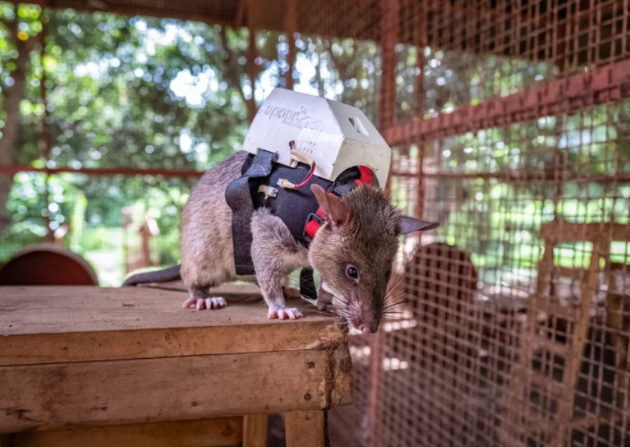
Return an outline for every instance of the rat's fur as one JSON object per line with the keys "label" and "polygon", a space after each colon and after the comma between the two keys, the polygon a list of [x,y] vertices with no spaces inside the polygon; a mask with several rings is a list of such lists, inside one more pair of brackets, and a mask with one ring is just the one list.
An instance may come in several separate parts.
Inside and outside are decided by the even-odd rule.
{"label": "rat's fur", "polygon": [[[379,189],[363,184],[353,190],[341,200],[329,196],[329,200],[338,200],[338,205],[347,208],[336,211],[347,214],[340,220],[333,218],[328,220],[317,233],[309,248],[310,263],[319,272],[326,287],[333,295],[333,308],[356,328],[368,327],[371,332],[376,332],[384,310],[387,285],[390,279],[394,258],[398,249],[398,223],[399,213]],[[346,270],[350,264],[359,271],[359,280],[354,280],[348,277]]]}
{"label": "rat's fur", "polygon": [[182,264],[181,269],[181,278],[192,294],[202,294],[207,289],[236,278],[232,239],[232,212],[225,198],[225,190],[230,183],[241,175],[241,168],[248,154],[244,152],[237,152],[204,174],[193,189],[182,213],[181,249]]}
{"label": "rat's fur", "polygon": [[[197,308],[208,307],[208,300],[212,300],[208,289],[236,279],[257,281],[268,305],[270,317],[289,318],[298,318],[302,315],[295,309],[285,307],[281,282],[283,278],[297,268],[308,266],[307,249],[296,242],[282,221],[269,213],[267,209],[256,209],[252,218],[252,258],[257,277],[237,277],[235,272],[231,222],[232,212],[225,199],[225,191],[229,183],[240,176],[242,166],[248,154],[244,152],[238,152],[204,174],[193,190],[183,210],[181,250],[182,259],[181,276],[184,283],[190,292],[191,298],[185,302],[185,306],[196,304]],[[215,307],[216,303],[211,301],[211,307]]]}
{"label": "rat's fur", "polygon": [[[400,215],[380,190],[369,185],[360,185],[342,199],[325,193],[317,186],[312,188],[327,221],[316,234],[308,250],[296,241],[282,221],[265,208],[257,209],[252,216],[252,257],[257,277],[237,278],[234,265],[231,221],[232,212],[224,196],[228,185],[241,175],[241,168],[248,154],[239,151],[203,175],[193,190],[183,210],[181,248],[181,278],[191,294],[184,307],[195,305],[198,309],[223,307],[226,301],[209,295],[209,288],[237,279],[256,280],[269,307],[269,318],[298,318],[302,316],[297,309],[285,307],[282,285],[282,279],[296,269],[311,266],[320,273],[324,286],[333,296],[333,308],[356,328],[376,332],[382,316],[386,291],[398,245]],[[347,276],[348,265],[355,266],[359,273],[358,281]],[[125,284],[149,283],[151,274],[143,274],[148,277],[143,282],[130,277]]]}

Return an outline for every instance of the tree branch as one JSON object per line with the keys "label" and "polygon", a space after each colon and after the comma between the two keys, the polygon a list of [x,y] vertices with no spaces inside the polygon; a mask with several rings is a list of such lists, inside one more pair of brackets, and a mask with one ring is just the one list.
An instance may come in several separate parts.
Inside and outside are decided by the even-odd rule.
{"label": "tree branch", "polygon": [[225,27],[221,27],[220,32],[220,36],[223,48],[227,54],[226,63],[226,69],[224,74],[229,84],[239,92],[244,102],[247,102],[240,80],[240,76],[238,68],[238,59],[229,47]]}
{"label": "tree branch", "polygon": [[[6,120],[2,132],[2,137],[0,141],[0,165],[9,165],[15,163],[14,159],[21,117],[19,107],[21,101],[25,95],[27,77],[31,51],[37,46],[37,38],[29,37],[26,41],[18,39],[18,20],[16,13],[16,18],[9,22],[8,28],[13,32],[11,36],[17,49],[16,68],[10,73],[10,77],[14,80],[14,84],[3,92],[4,96],[3,102],[6,112]],[[0,179],[0,235],[8,227],[10,220],[6,207],[14,178],[9,175],[2,175]]]}
{"label": "tree branch", "polygon": [[[224,73],[229,84],[238,91],[247,107],[248,113],[248,119],[251,123],[255,115],[257,109],[254,95],[255,87],[255,82],[260,72],[260,68],[255,63],[252,59],[252,52],[248,50],[247,63],[248,73],[244,73],[250,81],[252,92],[250,99],[246,98],[241,81],[241,71],[238,62],[238,54],[229,47],[227,35],[224,27],[222,27],[220,33],[222,44],[227,54],[226,63],[226,72]],[[250,33],[250,46],[256,41],[251,38],[251,30]]]}
{"label": "tree branch", "polygon": [[17,38],[18,26],[17,9],[15,15],[12,20],[0,19],[0,23],[6,27],[8,31],[8,36],[12,43],[16,45]]}

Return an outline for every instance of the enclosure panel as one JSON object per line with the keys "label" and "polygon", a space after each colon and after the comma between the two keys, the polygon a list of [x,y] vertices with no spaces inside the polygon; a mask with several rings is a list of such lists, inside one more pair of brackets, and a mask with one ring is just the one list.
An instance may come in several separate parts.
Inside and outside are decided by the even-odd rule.
{"label": "enclosure panel", "polygon": [[[379,387],[380,445],[509,446],[599,445],[627,446],[628,396],[627,336],[630,308],[628,304],[629,220],[627,173],[630,156],[628,152],[628,103],[619,103],[458,136],[396,148],[391,196],[404,210],[441,223],[434,236],[423,236],[420,249],[415,239],[406,243],[401,267],[405,273],[405,296],[414,316],[383,326],[387,333],[383,382]],[[548,257],[543,259],[545,246],[550,247]]]}

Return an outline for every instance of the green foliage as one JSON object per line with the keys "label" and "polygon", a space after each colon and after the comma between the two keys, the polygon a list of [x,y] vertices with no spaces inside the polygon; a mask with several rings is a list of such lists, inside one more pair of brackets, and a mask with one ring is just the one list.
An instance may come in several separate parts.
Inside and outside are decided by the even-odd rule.
{"label": "green foliage", "polygon": [[42,242],[46,234],[45,217],[45,207],[43,191],[45,187],[43,174],[21,173],[15,176],[13,186],[7,206],[9,213],[12,217],[12,225],[0,235],[0,259],[7,259],[26,246]]}
{"label": "green foliage", "polygon": [[[259,104],[275,85],[284,85],[288,67],[287,36],[259,30],[254,37],[257,56],[248,72],[249,31],[168,19],[125,17],[107,13],[83,13],[68,9],[43,11],[37,6],[0,2],[0,139],[5,120],[4,93],[12,86],[17,54],[15,42],[7,24],[18,17],[19,38],[39,40],[44,26],[48,29],[42,58],[39,47],[31,52],[26,92],[20,104],[21,120],[15,162],[44,168],[42,123],[46,112],[41,97],[41,83],[45,82],[48,104],[46,121],[52,144],[48,167],[207,169],[241,147],[247,127],[248,105]],[[536,183],[515,185],[495,179],[469,178],[458,181],[451,178],[435,179],[432,202],[444,205],[438,217],[444,223],[438,231],[441,239],[470,251],[477,266],[533,269],[540,255],[539,227],[556,213],[570,220],[593,222],[614,218],[615,222],[628,222],[630,189],[620,186],[613,192],[595,181],[585,183],[582,178],[630,171],[630,102],[615,107],[600,106],[578,115],[551,117],[425,143],[422,147],[398,148],[394,154],[416,160],[420,148],[436,173],[506,173],[517,171],[534,177],[554,171],[560,150],[566,167],[564,193],[554,211],[552,185]],[[48,229],[53,231],[70,226],[63,242],[92,261],[107,285],[122,280],[123,242],[138,243],[123,231],[123,209],[131,207],[155,219],[161,232],[151,247],[162,265],[179,261],[180,212],[195,181],[155,177],[91,176],[68,174],[51,176],[47,184],[42,174],[17,174],[7,205],[13,223],[0,237],[0,261],[29,244],[42,241]],[[422,112],[426,118],[495,97],[511,94],[554,77],[553,65],[490,55],[478,55],[399,45],[396,85],[397,118],[403,122]],[[360,107],[374,123],[378,122],[381,51],[378,42],[296,35],[295,90],[320,95]],[[409,213],[415,213],[417,178],[394,178],[391,185],[393,200]],[[560,262],[567,264],[583,262],[573,255],[587,248],[574,246],[573,252],[558,251]],[[627,257],[626,245],[613,249],[613,256]]]}
{"label": "green foliage", "polygon": [[222,46],[218,28],[197,23],[138,18],[124,18],[110,14],[83,14],[70,10],[61,10],[51,16],[50,28],[56,30],[48,40],[46,52],[59,57],[47,65],[52,86],[49,92],[49,102],[55,106],[51,114],[51,133],[57,136],[53,150],[54,162],[59,165],[94,167],[110,167],[129,166],[144,168],[161,167],[206,169],[239,146],[246,129],[244,105],[238,93],[229,87],[222,74],[226,70],[218,49]]}
{"label": "green foliage", "polygon": [[[42,17],[39,7],[0,3],[0,23],[8,23],[18,14],[20,30],[37,40],[45,22],[48,30],[43,60],[38,49],[31,53],[26,94],[20,105],[21,117],[16,162],[43,168],[41,128],[44,112],[40,89],[45,74],[48,105],[47,123],[52,142],[49,167],[97,168],[135,167],[140,168],[207,169],[240,147],[247,128],[245,101],[238,90],[224,78],[228,58],[220,28],[192,22],[124,17],[105,13],[87,14],[68,9],[50,10]],[[13,223],[0,237],[0,259],[6,259],[25,245],[42,241],[46,233],[46,217],[50,218],[50,230],[54,231],[65,225],[71,226],[63,241],[76,251],[100,263],[105,252],[117,251],[122,256],[122,211],[124,207],[139,206],[159,223],[160,235],[153,244],[162,262],[178,262],[179,215],[193,181],[155,178],[96,177],[68,174],[51,176],[47,186],[43,175],[19,174],[15,178],[7,206]],[[9,28],[0,24],[0,92],[11,87],[13,81],[10,77],[17,55]],[[247,48],[247,33],[227,31],[230,44],[241,51]],[[0,94],[0,133],[5,120]],[[44,202],[48,188],[49,203]],[[122,267],[120,259],[114,263]]]}

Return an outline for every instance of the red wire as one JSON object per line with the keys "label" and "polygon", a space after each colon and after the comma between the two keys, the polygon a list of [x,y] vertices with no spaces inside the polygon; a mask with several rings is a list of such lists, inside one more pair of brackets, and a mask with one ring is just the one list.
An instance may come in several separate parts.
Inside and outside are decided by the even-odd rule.
{"label": "red wire", "polygon": [[305,180],[299,184],[294,186],[294,189],[297,189],[304,186],[305,185],[310,181],[314,174],[315,166],[316,166],[315,162],[313,162],[309,174]]}
{"label": "red wire", "polygon": [[[297,185],[292,186],[295,190],[305,185],[310,181],[314,174],[315,166],[315,162],[313,162],[313,164],[307,177],[304,181]],[[294,149],[295,143],[294,139],[289,142],[290,149]]]}

